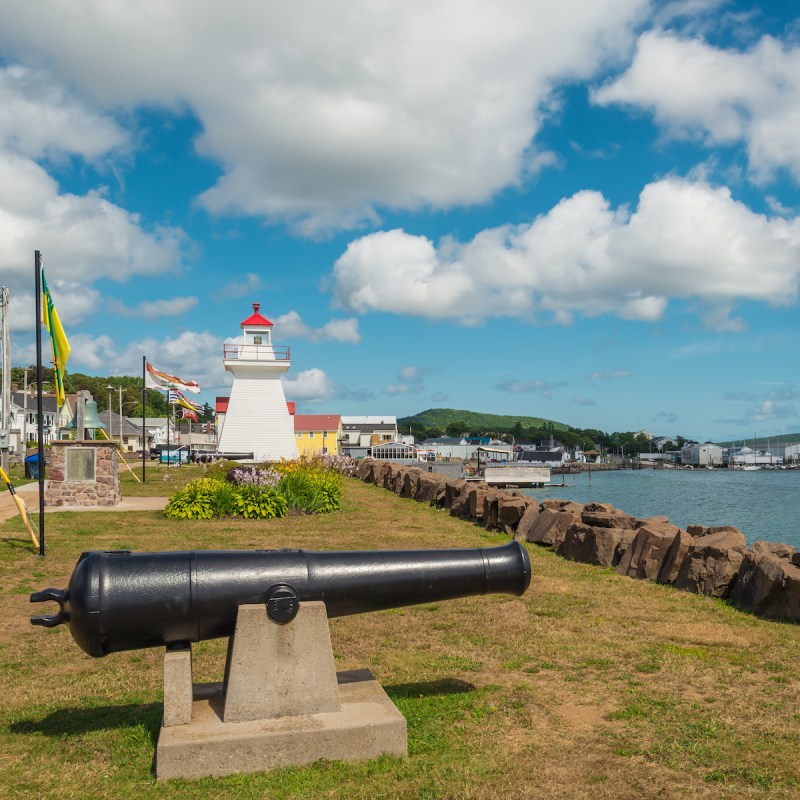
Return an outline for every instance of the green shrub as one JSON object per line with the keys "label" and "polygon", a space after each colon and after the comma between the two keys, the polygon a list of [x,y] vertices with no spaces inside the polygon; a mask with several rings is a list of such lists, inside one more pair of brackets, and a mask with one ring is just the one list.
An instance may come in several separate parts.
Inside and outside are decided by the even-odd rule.
{"label": "green shrub", "polygon": [[285,497],[289,507],[307,513],[326,513],[337,510],[341,507],[341,499],[343,491],[343,485],[341,475],[331,471],[302,467],[294,471],[286,473],[278,485],[278,491]]}
{"label": "green shrub", "polygon": [[236,513],[246,519],[267,519],[286,516],[287,508],[287,501],[277,490],[255,486],[245,486],[238,488],[235,492],[235,499]]}
{"label": "green shrub", "polygon": [[189,483],[181,490],[171,497],[165,509],[165,515],[170,518],[187,519],[211,519],[214,515],[212,500],[215,491],[221,482],[211,478],[200,478]]}
{"label": "green shrub", "polygon": [[218,517],[233,516],[237,514],[237,489],[228,483],[223,481],[218,481],[211,494],[211,506],[213,515]]}

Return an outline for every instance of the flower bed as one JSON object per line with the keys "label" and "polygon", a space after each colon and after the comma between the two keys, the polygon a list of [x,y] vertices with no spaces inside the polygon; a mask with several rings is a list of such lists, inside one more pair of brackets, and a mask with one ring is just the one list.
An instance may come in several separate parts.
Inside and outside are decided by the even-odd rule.
{"label": "flower bed", "polygon": [[257,465],[233,465],[223,469],[213,468],[203,477],[191,482],[171,497],[165,509],[166,517],[183,519],[210,519],[216,517],[242,517],[246,519],[267,519],[285,516],[289,513],[329,513],[340,509],[343,490],[342,475],[352,475],[356,462],[349,457],[321,455],[308,458]]}

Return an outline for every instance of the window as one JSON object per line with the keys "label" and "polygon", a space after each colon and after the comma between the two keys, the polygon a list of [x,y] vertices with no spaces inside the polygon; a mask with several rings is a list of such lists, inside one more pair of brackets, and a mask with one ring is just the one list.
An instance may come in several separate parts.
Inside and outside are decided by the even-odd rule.
{"label": "window", "polygon": [[323,439],[329,438],[328,437],[328,432],[326,431],[324,431],[322,435],[323,435]]}
{"label": "window", "polygon": [[260,335],[255,335],[253,340],[255,345],[261,345],[262,343],[262,336]]}

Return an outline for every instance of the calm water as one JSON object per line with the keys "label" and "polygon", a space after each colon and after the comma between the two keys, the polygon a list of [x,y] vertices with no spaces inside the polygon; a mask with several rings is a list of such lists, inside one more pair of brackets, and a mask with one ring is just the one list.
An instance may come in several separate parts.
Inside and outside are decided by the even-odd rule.
{"label": "calm water", "polygon": [[[800,471],[763,470],[754,472],[696,469],[692,470],[633,470],[592,472],[590,486],[587,472],[564,476],[568,486],[524,491],[540,500],[547,498],[568,499],[583,503],[596,501],[609,503],[635,516],[665,515],[675,524],[684,527],[688,524],[717,525],[734,525],[742,531],[750,544],[758,539],[786,543],[800,549]],[[552,480],[557,481],[563,476],[554,475]]]}

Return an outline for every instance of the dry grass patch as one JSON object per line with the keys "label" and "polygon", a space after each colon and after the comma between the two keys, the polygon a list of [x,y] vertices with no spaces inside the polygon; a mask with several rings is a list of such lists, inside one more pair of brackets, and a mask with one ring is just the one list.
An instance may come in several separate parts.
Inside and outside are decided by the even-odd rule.
{"label": "dry grass patch", "polygon": [[[370,667],[408,719],[410,757],[359,764],[325,763],[259,775],[156,785],[150,768],[161,715],[161,651],[153,650],[116,654],[96,661],[82,654],[63,627],[49,631],[29,626],[28,590],[64,585],[82,549],[127,547],[138,550],[237,548],[373,549],[489,546],[504,540],[473,525],[358,481],[348,481],[341,513],[263,521],[167,521],[160,513],[48,514],[50,551],[45,561],[32,556],[18,519],[0,525],[0,672],[5,690],[0,701],[0,793],[3,797],[460,798],[796,798],[800,792],[800,717],[796,709],[800,676],[800,628],[746,617],[724,604],[560,559],[545,549],[532,548],[533,582],[524,598],[478,597],[331,620],[332,641],[339,669]],[[220,680],[226,644],[220,640],[195,646],[195,680]]]}

